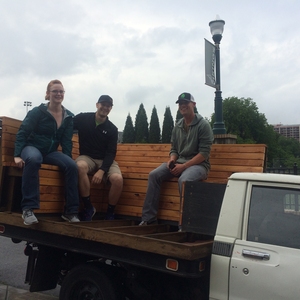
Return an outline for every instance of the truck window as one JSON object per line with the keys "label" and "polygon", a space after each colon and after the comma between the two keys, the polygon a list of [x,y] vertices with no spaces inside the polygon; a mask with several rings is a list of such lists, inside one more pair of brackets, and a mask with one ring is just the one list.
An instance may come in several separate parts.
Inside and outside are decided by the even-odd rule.
{"label": "truck window", "polygon": [[300,201],[300,190],[270,187],[253,186],[251,194],[249,215],[247,236],[247,240],[251,241],[295,248],[300,248],[300,213],[299,209]]}

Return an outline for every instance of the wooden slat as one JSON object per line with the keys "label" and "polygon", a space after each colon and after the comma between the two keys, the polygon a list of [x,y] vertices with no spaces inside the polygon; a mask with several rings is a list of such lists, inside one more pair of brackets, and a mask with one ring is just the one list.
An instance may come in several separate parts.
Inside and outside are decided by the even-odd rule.
{"label": "wooden slat", "polygon": [[[263,160],[259,161],[260,160],[248,159],[238,159],[240,160],[235,159],[230,162],[230,165],[235,166],[255,166],[259,165],[262,166],[264,162]],[[228,165],[229,164],[228,159],[224,158],[225,159],[212,159],[211,162],[211,166],[226,165]]]}

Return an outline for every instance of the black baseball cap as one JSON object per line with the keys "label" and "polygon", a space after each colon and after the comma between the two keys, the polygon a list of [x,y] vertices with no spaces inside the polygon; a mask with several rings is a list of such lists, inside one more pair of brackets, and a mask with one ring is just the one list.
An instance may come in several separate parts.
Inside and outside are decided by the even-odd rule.
{"label": "black baseball cap", "polygon": [[178,97],[178,101],[177,99],[176,104],[180,102],[181,100],[186,101],[195,102],[194,99],[194,98],[190,93],[184,92],[185,93],[181,93]]}
{"label": "black baseball cap", "polygon": [[101,95],[99,99],[98,98],[98,103],[101,103],[106,102],[111,104],[112,107],[113,105],[113,100],[110,96],[106,95]]}

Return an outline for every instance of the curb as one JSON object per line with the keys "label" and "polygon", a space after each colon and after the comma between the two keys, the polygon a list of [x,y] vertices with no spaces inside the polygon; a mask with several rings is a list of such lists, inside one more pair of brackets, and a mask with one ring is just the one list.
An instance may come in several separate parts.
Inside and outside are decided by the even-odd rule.
{"label": "curb", "polygon": [[53,296],[44,294],[39,292],[35,292],[33,293],[28,291],[3,284],[0,283],[0,299],[7,300],[29,300],[27,299],[34,300],[49,300],[60,299],[57,297]]}

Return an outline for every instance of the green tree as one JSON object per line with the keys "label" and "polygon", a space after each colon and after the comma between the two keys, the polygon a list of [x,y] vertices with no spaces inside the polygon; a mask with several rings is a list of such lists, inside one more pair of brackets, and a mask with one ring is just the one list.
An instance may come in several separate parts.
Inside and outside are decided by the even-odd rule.
{"label": "green tree", "polygon": [[164,117],[162,131],[162,143],[170,143],[171,141],[171,137],[172,131],[174,127],[174,121],[171,112],[170,107],[166,107],[165,114],[164,112]]}
{"label": "green tree", "polygon": [[261,143],[266,144],[268,148],[267,149],[267,161],[268,159],[267,165],[272,167],[274,159],[278,156],[281,151],[281,150],[278,146],[278,140],[280,137],[280,135],[274,131],[274,130],[273,126],[268,124],[265,129],[264,134],[264,136],[260,142]]}
{"label": "green tree", "polygon": [[133,124],[132,118],[131,117],[129,113],[128,115],[125,124],[125,126],[123,131],[122,142],[125,143],[134,143],[135,141],[135,130]]}
{"label": "green tree", "polygon": [[[294,163],[300,163],[300,145],[298,141],[293,139],[289,139],[276,133],[272,125],[268,124],[265,115],[259,112],[257,105],[251,98],[244,98],[230,97],[223,100],[223,117],[227,133],[237,135],[237,143],[261,143],[267,145],[267,166],[272,167],[279,167],[279,166],[291,168],[293,167]],[[213,113],[210,123],[211,122],[212,127],[215,119],[215,117]]]}
{"label": "green tree", "polygon": [[138,143],[148,143],[149,132],[148,131],[148,124],[146,112],[142,103],[140,106],[136,116],[135,123],[135,142]]}
{"label": "green tree", "polygon": [[300,165],[300,145],[298,141],[296,139],[292,138],[287,138],[281,135],[279,135],[278,140],[278,147],[280,150],[273,162],[272,162],[274,167],[284,167],[291,168],[294,164],[295,162],[299,167]]}
{"label": "green tree", "polygon": [[[227,133],[229,133],[237,135],[238,143],[260,143],[264,141],[265,135],[264,135],[267,124],[266,118],[264,114],[259,113],[258,108],[255,102],[250,98],[243,98],[231,97],[223,100],[223,117]],[[211,125],[213,125],[215,118],[213,113]]]}
{"label": "green tree", "polygon": [[160,141],[160,130],[159,121],[156,108],[154,105],[152,112],[150,121],[149,134],[149,143],[159,143]]}

